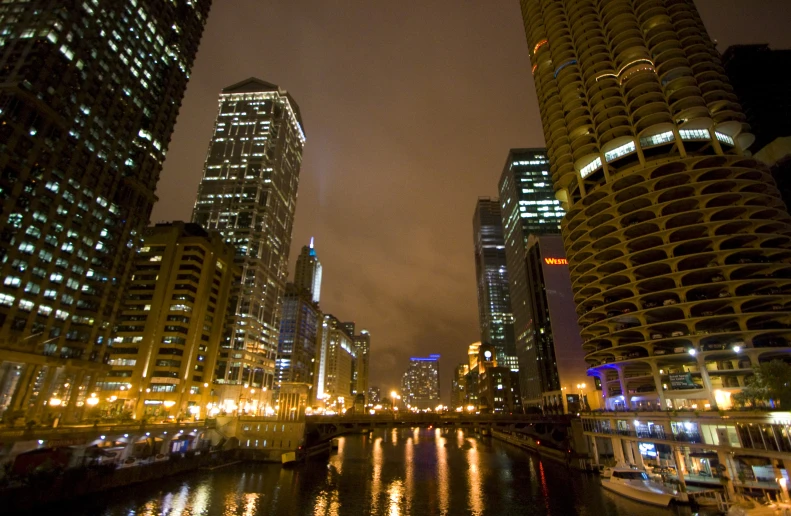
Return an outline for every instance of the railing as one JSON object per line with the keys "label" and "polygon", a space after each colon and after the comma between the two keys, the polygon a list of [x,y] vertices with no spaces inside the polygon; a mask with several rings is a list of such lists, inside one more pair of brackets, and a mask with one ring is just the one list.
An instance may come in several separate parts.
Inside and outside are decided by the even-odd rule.
{"label": "railing", "polygon": [[690,443],[703,443],[702,436],[698,433],[693,432],[680,434],[666,434],[664,430],[650,431],[641,431],[618,429],[603,429],[599,430],[585,430],[591,433],[640,438],[650,438],[660,440]]}

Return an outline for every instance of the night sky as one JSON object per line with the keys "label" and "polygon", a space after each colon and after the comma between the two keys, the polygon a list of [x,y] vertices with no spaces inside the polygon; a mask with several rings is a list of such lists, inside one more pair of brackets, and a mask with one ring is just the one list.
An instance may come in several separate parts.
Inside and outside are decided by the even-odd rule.
{"label": "night sky", "polygon": [[[290,91],[301,109],[307,136],[291,250],[290,280],[299,250],[314,235],[323,270],[321,308],[342,320],[352,320],[372,333],[370,384],[388,391],[399,384],[409,356],[440,352],[443,401],[448,402],[453,366],[466,359],[466,346],[479,338],[471,221],[477,196],[494,196],[509,148],[545,146],[517,0],[404,0],[397,2],[362,0],[215,0],[160,180],[152,222],[190,219],[217,108],[219,90],[253,75]],[[736,43],[768,43],[774,48],[791,48],[791,2],[784,0],[696,0],[705,24],[721,51]]]}

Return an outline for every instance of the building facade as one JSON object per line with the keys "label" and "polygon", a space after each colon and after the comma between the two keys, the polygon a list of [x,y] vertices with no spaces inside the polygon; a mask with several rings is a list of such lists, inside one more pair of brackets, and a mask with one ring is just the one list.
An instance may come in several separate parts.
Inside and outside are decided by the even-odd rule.
{"label": "building facade", "polygon": [[107,348],[129,276],[133,252],[146,226],[156,197],[154,192],[211,3],[210,0],[196,0],[184,8],[154,0],[119,0],[100,7],[37,0],[0,5],[3,36],[0,46],[0,141],[0,210],[0,412],[33,417],[42,410],[54,389],[62,390],[61,408],[65,418],[79,417],[98,380],[109,370]]}
{"label": "building facade", "polygon": [[295,273],[295,284],[298,288],[309,292],[314,303],[319,303],[320,299],[320,295],[322,274],[322,267],[315,250],[314,245],[314,240],[312,237],[309,246],[303,246],[300,254],[297,259]]}
{"label": "building facade", "polygon": [[[501,219],[504,232],[505,256],[508,274],[515,335],[515,357],[525,356],[529,338],[532,309],[529,303],[527,280],[526,258],[528,237],[532,234],[559,234],[559,225],[564,212],[555,198],[549,173],[549,163],[545,149],[510,149],[498,186],[500,197]],[[506,360],[498,358],[502,365],[506,365]]]}
{"label": "building facade", "polygon": [[276,366],[276,388],[284,382],[307,383],[313,385],[316,366],[317,345],[322,316],[320,309],[309,292],[299,288],[295,284],[289,283],[286,287],[283,303],[283,309],[280,325],[278,352]]}
{"label": "building facade", "polygon": [[146,228],[143,237],[143,243],[135,255],[133,273],[109,351],[111,370],[97,386],[100,402],[98,407],[107,417],[122,418],[126,414],[138,419],[146,417],[161,419],[184,417],[205,417],[209,406],[219,401],[212,398],[213,389],[212,382],[223,331],[223,325],[233,283],[237,279],[233,264],[235,249],[224,243],[220,234],[207,232],[194,223],[174,222]]}
{"label": "building facade", "polygon": [[[527,245],[527,274],[528,296],[531,313],[528,341],[520,360],[524,367],[520,369],[520,382],[523,400],[526,406],[538,406],[547,414],[577,413],[584,408],[599,408],[598,397],[593,383],[587,376],[587,365],[580,335],[580,329],[576,321],[576,311],[562,239],[559,235],[530,235]],[[580,394],[587,389],[588,393]]]}
{"label": "building facade", "polygon": [[454,371],[451,394],[451,402],[450,406],[452,410],[463,410],[467,405],[467,381],[466,377],[469,372],[469,365],[466,363],[462,363],[457,365]]}
{"label": "building facade", "polygon": [[237,250],[236,262],[241,271],[241,281],[235,293],[225,337],[218,362],[217,381],[229,392],[248,386],[271,389],[273,385],[283,296],[287,277],[287,268],[305,135],[298,105],[288,93],[277,86],[255,78],[250,78],[224,89],[220,95],[218,112],[193,213],[193,221],[208,229],[219,231]]}
{"label": "building facade", "polygon": [[354,335],[353,339],[354,343],[355,366],[354,381],[354,387],[353,391],[356,396],[362,395],[366,403],[368,403],[367,397],[368,393],[370,358],[370,345],[371,343],[370,334],[366,329],[361,329],[359,333]]}
{"label": "building facade", "polygon": [[473,219],[473,234],[479,315],[479,324],[482,342],[488,342],[496,348],[498,358],[503,359],[507,356],[516,356],[514,329],[508,276],[500,205],[498,199],[478,198]]}
{"label": "building facade", "polygon": [[353,338],[347,331],[339,320],[330,314],[325,314],[323,320],[319,335],[319,348],[317,370],[315,377],[316,384],[314,389],[317,405],[339,412],[345,408],[350,408],[354,402],[353,388],[354,384],[353,377],[356,357],[354,353],[355,349]]}
{"label": "building facade", "polygon": [[[728,408],[731,393],[739,390],[757,362],[789,356],[791,333],[784,321],[789,317],[789,271],[791,221],[767,168],[746,153],[753,140],[719,58],[692,0],[669,2],[580,2],[545,0],[522,0],[521,5],[556,197],[567,212],[561,226],[588,369],[601,382],[607,408]],[[671,381],[688,374],[690,382]]]}
{"label": "building facade", "polygon": [[440,404],[440,382],[439,363],[440,355],[434,354],[425,357],[411,357],[409,366],[402,378],[402,397],[405,404],[417,409],[433,409]]}

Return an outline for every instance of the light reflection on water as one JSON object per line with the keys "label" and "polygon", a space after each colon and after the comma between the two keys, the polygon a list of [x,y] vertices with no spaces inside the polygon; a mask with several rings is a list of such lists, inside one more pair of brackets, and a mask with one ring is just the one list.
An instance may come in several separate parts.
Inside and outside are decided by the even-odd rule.
{"label": "light reflection on water", "polygon": [[685,508],[675,511],[656,509],[604,494],[596,477],[571,472],[561,465],[541,460],[502,443],[457,431],[404,429],[373,432],[369,435],[354,435],[339,439],[338,451],[325,462],[313,462],[285,470],[276,464],[247,464],[218,469],[212,472],[200,472],[91,497],[55,510],[61,516],[94,515],[101,516],[158,515],[177,516],[219,515],[230,516],[298,515],[329,516],[387,515],[396,516],[450,515],[499,516],[514,514],[530,516],[603,516],[692,514]]}

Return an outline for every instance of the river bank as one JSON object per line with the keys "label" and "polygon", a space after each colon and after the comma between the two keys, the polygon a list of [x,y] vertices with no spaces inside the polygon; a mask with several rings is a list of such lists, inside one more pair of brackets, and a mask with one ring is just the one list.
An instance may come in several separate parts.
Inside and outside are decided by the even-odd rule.
{"label": "river bank", "polygon": [[175,454],[164,460],[158,460],[130,467],[118,467],[114,464],[81,467],[72,469],[43,471],[29,475],[23,479],[0,490],[0,505],[5,513],[28,513],[56,503],[74,500],[85,496],[192,472],[204,468],[211,468],[225,465],[238,460],[236,450],[214,451],[205,450],[187,454]]}

